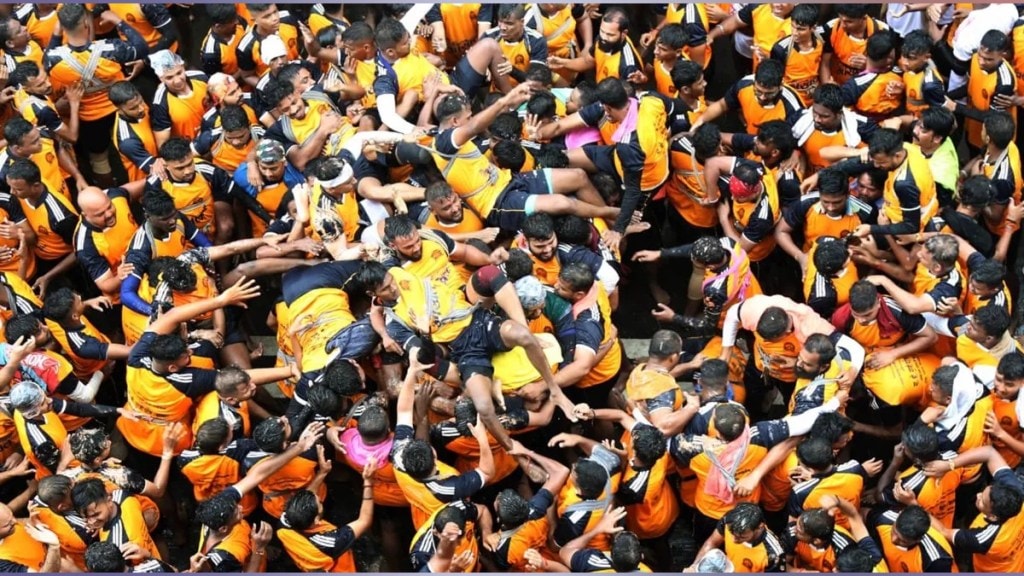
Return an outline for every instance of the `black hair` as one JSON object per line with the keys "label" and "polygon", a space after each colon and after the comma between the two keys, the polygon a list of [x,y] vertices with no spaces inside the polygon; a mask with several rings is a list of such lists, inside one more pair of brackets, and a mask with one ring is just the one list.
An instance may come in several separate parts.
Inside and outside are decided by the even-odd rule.
{"label": "black hair", "polygon": [[219,531],[228,526],[235,514],[237,509],[237,501],[227,491],[219,493],[210,499],[197,503],[195,510],[195,518],[197,522],[213,531]]}
{"label": "black hair", "polygon": [[764,516],[763,512],[759,506],[755,504],[747,502],[741,502],[723,516],[723,523],[729,528],[733,535],[737,535],[758,529],[764,522]]}
{"label": "black hair", "polygon": [[533,94],[527,104],[527,112],[542,119],[555,117],[557,111],[557,101],[553,94],[546,91],[542,91]]}
{"label": "black hair", "polygon": [[1005,278],[1006,269],[1002,263],[993,259],[985,259],[974,267],[970,272],[970,279],[978,283],[993,289],[1001,286]]}
{"label": "black hair", "polygon": [[756,333],[770,342],[783,336],[789,328],[790,324],[790,320],[788,315],[784,309],[776,306],[773,306],[766,309],[759,320],[756,326]]}
{"label": "black hair", "polygon": [[250,125],[248,116],[243,108],[239,105],[225,105],[220,109],[221,125],[224,132],[231,132],[243,129],[248,129]]}
{"label": "black hair", "polygon": [[405,472],[413,478],[417,480],[424,480],[435,470],[435,457],[431,445],[423,440],[411,440],[402,450],[402,462],[405,468]]}
{"label": "black hair", "polygon": [[1024,496],[1018,487],[1002,483],[994,482],[990,486],[990,490],[991,514],[997,518],[999,523],[1005,522],[1018,515],[1021,511],[1022,505],[1024,505]]}
{"label": "black hair", "polygon": [[317,495],[308,490],[297,490],[286,503],[284,515],[286,517],[288,525],[293,529],[300,532],[307,529],[312,526],[315,521],[318,514],[318,502]]}
{"label": "black hair", "polygon": [[863,18],[867,16],[868,8],[866,4],[839,4],[834,8],[839,15],[849,18]]}
{"label": "black hair", "polygon": [[32,123],[20,116],[16,116],[7,121],[3,129],[3,134],[9,145],[21,145],[24,139],[35,127]]}
{"label": "black hair", "polygon": [[596,95],[598,100],[603,104],[615,109],[621,109],[627,106],[629,100],[629,96],[623,81],[617,78],[610,77],[601,81],[596,88]]}
{"label": "black hair", "polygon": [[631,431],[633,449],[637,458],[647,466],[653,466],[666,453],[667,447],[667,442],[664,434],[656,427],[644,424],[637,424]]}
{"label": "black hair", "polygon": [[533,274],[533,262],[529,255],[522,249],[515,248],[508,251],[509,256],[503,266],[506,275],[511,282],[515,282],[519,279]]}
{"label": "black hair", "polygon": [[716,265],[725,262],[728,257],[728,252],[717,238],[710,236],[702,236],[692,244],[690,253],[693,260],[705,266],[712,265]]}
{"label": "black hair", "polygon": [[948,137],[954,131],[956,124],[954,114],[943,106],[930,106],[921,112],[920,116],[920,120],[924,129],[934,132],[938,136],[942,138]]}
{"label": "black hair", "polygon": [[754,75],[755,82],[760,85],[767,88],[776,88],[782,86],[785,67],[782,63],[775,60],[768,59],[761,62]]}
{"label": "black hair", "polygon": [[1016,351],[1013,351],[1003,356],[1000,360],[997,366],[997,373],[1006,380],[1015,381],[1024,379],[1024,355]]}
{"label": "black hair", "polygon": [[635,572],[642,559],[642,548],[638,536],[634,533],[630,531],[623,531],[613,535],[610,557],[612,567],[615,572],[624,573]]}
{"label": "black hair", "polygon": [[418,223],[407,215],[401,214],[396,214],[385,219],[384,226],[384,238],[387,243],[392,244],[395,240],[415,234],[419,228]]}
{"label": "black hair", "polygon": [[821,241],[825,238],[820,238],[812,259],[815,266],[819,272],[827,276],[832,276],[844,269],[846,263],[849,258],[849,252],[845,242],[833,240],[829,241]]}
{"label": "black hair", "polygon": [[901,134],[896,130],[885,128],[879,128],[872,136],[869,143],[869,154],[873,156],[879,154],[884,154],[889,156],[893,156],[903,150],[903,140]]}
{"label": "black hair", "polygon": [[991,29],[982,36],[979,46],[979,50],[1006,52],[1010,47],[1009,37],[1000,30]]}
{"label": "black hair", "polygon": [[739,437],[747,426],[747,417],[741,406],[730,403],[716,405],[713,411],[713,420],[716,430],[723,440],[730,442]]}
{"label": "black hair", "polygon": [[934,43],[928,34],[923,30],[913,30],[903,37],[901,48],[901,52],[904,56],[913,57],[924,54],[930,54]]}
{"label": "black hair", "polygon": [[869,573],[873,571],[877,563],[870,553],[863,549],[855,546],[849,546],[836,556],[836,571],[840,573]]}
{"label": "black hair", "polygon": [[658,32],[656,42],[661,44],[673,50],[680,50],[686,46],[689,40],[689,36],[683,26],[676,23],[666,25]]}
{"label": "black hair", "polygon": [[397,20],[389,18],[378,23],[375,32],[375,41],[378,49],[382,51],[393,48],[398,44],[406,37],[408,33],[404,26]]}
{"label": "black hair", "polygon": [[501,169],[509,170],[513,173],[517,173],[521,172],[526,161],[526,151],[520,143],[516,140],[504,139],[492,144],[492,149],[494,161],[497,167]]}
{"label": "black hair", "polygon": [[756,139],[764,144],[769,144],[775,147],[779,151],[781,159],[785,159],[790,157],[795,149],[799,147],[797,139],[793,136],[792,129],[785,121],[779,120],[764,122],[759,128]]}
{"label": "black hair", "polygon": [[844,104],[842,90],[839,86],[832,84],[823,84],[813,91],[813,103],[826,107],[832,112],[837,114],[842,111]]}
{"label": "black hair", "polygon": [[357,431],[367,444],[374,445],[385,439],[390,432],[390,422],[387,412],[383,407],[373,404],[366,407],[358,419],[357,426]]}
{"label": "black hair", "polygon": [[990,337],[997,338],[1004,334],[1009,328],[1011,323],[1011,318],[1004,308],[1000,306],[987,305],[980,308],[974,313],[973,318],[975,324],[983,330]]}
{"label": "black hair", "polygon": [[529,519],[530,509],[529,502],[526,500],[514,490],[510,489],[504,489],[497,495],[497,508],[496,512],[502,528],[508,530],[516,528],[522,525]]}
{"label": "black hair", "polygon": [[904,538],[909,541],[918,542],[925,537],[931,525],[929,513],[920,506],[916,505],[912,505],[905,508],[897,517],[893,526],[899,533]]}
{"label": "black hair", "polygon": [[648,352],[650,358],[660,360],[668,359],[673,355],[682,353],[682,340],[678,333],[671,330],[659,330],[652,335],[649,345]]}
{"label": "black hair", "polygon": [[819,12],[817,5],[813,4],[797,4],[790,14],[790,18],[793,24],[797,24],[803,26],[815,26],[818,20]]}
{"label": "black hair", "polygon": [[561,243],[570,244],[580,246],[586,246],[590,244],[593,231],[593,225],[587,220],[574,214],[567,214],[557,218],[554,223],[555,233],[560,244]]}
{"label": "black hair", "polygon": [[702,387],[706,389],[710,389],[717,392],[724,392],[727,388],[729,373],[729,366],[727,362],[717,358],[705,359],[700,368],[700,382]]}
{"label": "black hair", "polygon": [[959,203],[964,206],[974,207],[978,209],[981,209],[987,206],[995,196],[996,192],[994,185],[989,178],[981,174],[977,174],[969,177],[961,183],[959,194]]}
{"label": "black hair", "polygon": [[8,320],[4,328],[4,337],[9,344],[12,344],[20,338],[28,339],[36,335],[41,327],[39,318],[32,314],[20,314]]}
{"label": "black hair", "polygon": [[719,128],[713,124],[702,124],[689,139],[694,148],[694,154],[697,161],[702,163],[718,154],[721,144],[721,133]]}
{"label": "black hair", "polygon": [[42,182],[40,168],[32,160],[25,158],[19,158],[9,165],[7,175],[7,180],[20,180],[31,186]]}
{"label": "black hair", "polygon": [[700,79],[704,74],[704,68],[697,63],[687,59],[678,59],[673,66],[670,75],[673,85],[678,89],[692,85]]}
{"label": "black hair", "polygon": [[64,3],[57,11],[58,20],[63,30],[77,30],[87,16],[87,12],[84,4]]}
{"label": "black hair", "polygon": [[918,422],[909,427],[902,433],[901,440],[905,449],[912,459],[922,462],[928,462],[933,461],[939,458],[939,439],[938,434],[935,429],[922,423]]}
{"label": "black hair", "polygon": [[151,346],[150,356],[156,360],[168,362],[172,362],[176,360],[186,353],[188,349],[186,342],[177,334],[164,334],[155,337]]}
{"label": "black hair", "polygon": [[525,78],[527,82],[533,81],[538,83],[543,86],[551,86],[553,82],[553,74],[550,68],[545,64],[537,62],[531,62],[528,67],[525,73]]}
{"label": "black hair", "polygon": [[834,517],[826,510],[822,508],[814,508],[816,509],[805,510],[800,516],[803,530],[807,535],[819,540],[827,542],[831,542],[834,531],[835,523]]}
{"label": "black hair", "polygon": [[215,24],[226,24],[232,22],[238,22],[238,14],[236,5],[232,4],[221,4],[209,4],[204,6],[206,12],[211,21]]}
{"label": "black hair", "polygon": [[374,39],[374,30],[366,21],[357,21],[351,23],[348,27],[342,34],[343,41],[348,42],[360,42]]}
{"label": "black hair", "polygon": [[555,234],[553,218],[549,214],[537,212],[525,218],[521,226],[521,230],[523,234],[527,239],[542,240],[546,240]]}
{"label": "black hair", "polygon": [[585,264],[578,262],[574,262],[562,267],[559,273],[559,278],[568,288],[574,292],[589,292],[593,286],[596,278],[592,269]]}
{"label": "black hair", "polygon": [[521,138],[522,130],[523,126],[522,121],[515,112],[507,112],[498,115],[488,127],[488,131],[492,138],[496,138],[502,140],[512,140],[518,142]]}
{"label": "black hair", "polygon": [[286,439],[286,429],[283,423],[277,418],[269,418],[261,422],[253,429],[252,438],[260,449],[265,452],[277,454],[283,450]]}
{"label": "black hair", "polygon": [[40,66],[31,60],[25,60],[18,63],[10,73],[8,81],[9,85],[19,87],[24,86],[30,79],[38,76],[41,72]]}
{"label": "black hair", "polygon": [[350,362],[344,359],[338,359],[330,364],[324,371],[323,376],[322,384],[340,396],[345,397],[351,397],[363,391],[365,386],[358,369]]}
{"label": "black hair", "polygon": [[800,463],[816,472],[821,472],[827,470],[833,463],[833,455],[832,444],[825,439],[811,436],[807,438],[800,443],[797,448],[796,453]]}
{"label": "black hair", "polygon": [[893,34],[888,30],[878,30],[868,38],[866,45],[865,54],[868,59],[877,62],[881,61],[891,56],[896,48],[896,44]]}
{"label": "black hair", "polygon": [[173,199],[164,189],[148,188],[144,194],[141,203],[144,211],[147,215],[160,218],[165,217],[178,212]]}
{"label": "black hair", "polygon": [[866,313],[878,303],[878,288],[873,284],[865,280],[860,280],[851,287],[849,299],[853,312],[860,313]]}
{"label": "black hair", "polygon": [[828,196],[849,195],[849,178],[843,172],[834,168],[828,167],[818,172],[818,190],[820,195]]}
{"label": "black hair", "polygon": [[98,541],[89,545],[85,552],[84,559],[86,567],[88,572],[97,573],[121,573],[126,571],[126,561],[119,547],[110,541]]}
{"label": "black hair", "polygon": [[933,374],[932,381],[945,396],[952,396],[956,377],[959,373],[959,369],[958,365],[952,364],[939,367]]}
{"label": "black hair", "polygon": [[620,33],[629,30],[629,19],[625,11],[620,8],[611,8],[606,10],[602,18],[602,22],[615,23],[619,28]]}
{"label": "black hair", "polygon": [[228,438],[231,428],[225,419],[218,417],[203,422],[196,431],[195,438],[196,449],[202,454],[207,455],[217,454],[220,448]]}
{"label": "black hair", "polygon": [[341,404],[339,396],[327,386],[313,386],[307,392],[307,400],[309,408],[318,416],[328,418],[333,418],[337,416]]}
{"label": "black hair", "polygon": [[68,440],[72,455],[81,462],[89,464],[93,463],[97,458],[101,457],[106,450],[109,437],[102,429],[84,428],[80,428],[69,435]]}
{"label": "black hair", "polygon": [[294,94],[295,89],[293,84],[289,81],[280,79],[271,79],[263,91],[265,101],[267,105],[268,109],[274,109],[278,107],[282,101]]}
{"label": "black hair", "polygon": [[73,505],[76,511],[84,515],[84,511],[91,505],[107,501],[110,497],[103,480],[96,478],[87,478],[75,482],[71,493]]}
{"label": "black hair", "polygon": [[71,313],[75,300],[76,294],[72,289],[65,287],[61,287],[46,294],[46,296],[43,307],[43,313],[46,318],[60,323],[66,320]]}
{"label": "black hair", "polygon": [[132,82],[126,81],[119,81],[112,84],[108,91],[108,97],[112,104],[116,106],[122,106],[136,97],[142,96],[137,88]]}
{"label": "black hair", "polygon": [[593,500],[601,496],[604,491],[609,478],[608,471],[600,464],[588,458],[584,458],[577,461],[574,468],[575,474],[575,483],[579,496],[585,500]]}
{"label": "black hair", "polygon": [[1000,110],[993,110],[987,114],[983,123],[985,131],[992,143],[1001,149],[1005,149],[1013,140],[1016,127],[1016,123],[1012,116],[1007,112]]}
{"label": "black hair", "polygon": [[853,421],[843,415],[836,412],[823,412],[818,415],[810,429],[809,436],[823,438],[833,445],[853,430]]}
{"label": "black hair", "polygon": [[837,350],[835,346],[827,335],[819,333],[809,335],[804,343],[804,349],[818,356],[818,360],[821,366],[828,366],[836,356]]}

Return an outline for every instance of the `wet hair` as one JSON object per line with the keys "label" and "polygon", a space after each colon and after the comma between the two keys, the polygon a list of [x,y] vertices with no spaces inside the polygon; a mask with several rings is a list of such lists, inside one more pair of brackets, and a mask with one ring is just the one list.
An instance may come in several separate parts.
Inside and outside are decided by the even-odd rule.
{"label": "wet hair", "polygon": [[229,366],[218,371],[215,380],[215,388],[218,393],[228,396],[236,393],[241,386],[249,384],[253,378],[245,371],[234,366]]}
{"label": "wet hair", "polygon": [[141,203],[144,211],[146,215],[160,218],[165,217],[178,212],[173,199],[167,192],[161,189],[157,189],[149,188],[144,194]]}
{"label": "wet hair", "polygon": [[286,439],[286,430],[284,424],[277,418],[270,418],[261,422],[253,429],[252,438],[260,449],[265,452],[277,454],[283,450]]}
{"label": "wet hair", "polygon": [[396,214],[385,219],[384,226],[384,239],[388,244],[392,244],[399,238],[407,237],[413,235],[419,228],[418,223],[407,215],[401,214]]}
{"label": "wet hair", "polygon": [[248,129],[250,126],[249,118],[242,107],[238,105],[225,105],[220,110],[221,126],[224,132],[232,132],[244,129]]}
{"label": "wet hair", "polygon": [[37,496],[43,503],[52,508],[56,507],[70,495],[74,481],[67,476],[60,474],[55,474],[39,480],[37,491]]}
{"label": "wet hair", "polygon": [[604,15],[602,18],[602,22],[611,23],[615,23],[618,27],[620,32],[626,32],[629,28],[629,19],[626,13],[620,8],[611,8],[606,10]]}
{"label": "wet hair", "polygon": [[40,66],[31,60],[25,60],[18,63],[14,69],[10,72],[9,79],[9,85],[18,87],[22,87],[32,78],[39,76],[41,72]]}
{"label": "wet hair", "polygon": [[230,427],[225,419],[218,417],[203,422],[196,431],[195,438],[196,449],[202,454],[206,455],[217,454],[220,448],[228,438],[230,431]]}
{"label": "wet hair", "polygon": [[282,101],[294,94],[295,89],[293,84],[290,81],[276,78],[270,80],[267,85],[263,90],[264,98],[269,109],[274,109],[278,107]]}
{"label": "wet hair", "polygon": [[620,573],[635,572],[642,559],[642,551],[641,544],[638,537],[635,533],[628,531],[623,531],[613,535],[610,557],[613,570]]}
{"label": "wet hair", "polygon": [[819,241],[818,245],[815,251],[812,259],[814,264],[818,271],[826,276],[832,276],[844,269],[846,263],[849,258],[849,252],[845,243],[841,241],[833,240],[831,241]]}
{"label": "wet hair", "polygon": [[725,248],[717,238],[710,236],[702,236],[692,244],[690,253],[693,260],[705,266],[719,264],[727,260],[728,254]]}
{"label": "wet hair", "polygon": [[713,409],[713,420],[715,428],[723,440],[730,442],[739,437],[747,426],[747,420],[746,415],[741,407],[737,405],[729,403],[730,404],[720,404]]}
{"label": "wet hair", "polygon": [[284,518],[292,529],[300,532],[307,529],[312,526],[315,521],[318,514],[318,500],[316,494],[307,490],[297,490],[288,501],[285,507]]}
{"label": "wet hair", "polygon": [[647,466],[653,466],[665,453],[667,449],[667,442],[664,434],[656,427],[644,424],[637,424],[631,431],[634,452],[636,457]]}
{"label": "wet hair", "polygon": [[830,542],[834,533],[835,521],[834,517],[826,510],[822,508],[806,510],[800,515],[800,520],[805,533],[813,538],[828,542]]}
{"label": "wet hair", "polygon": [[559,243],[570,244],[580,246],[586,246],[590,244],[592,236],[593,227],[591,223],[585,219],[574,214],[562,215],[555,220],[555,232]]}
{"label": "wet hair", "polygon": [[43,313],[46,318],[54,321],[60,323],[68,319],[72,311],[74,305],[76,294],[72,289],[65,287],[61,287],[46,294],[46,296],[43,307]]}
{"label": "wet hair", "polygon": [[837,353],[837,349],[828,336],[818,333],[808,336],[804,344],[804,348],[808,351],[818,356],[818,360],[821,366],[828,366],[835,357]]}
{"label": "wet hair", "polygon": [[834,168],[825,168],[818,173],[818,190],[820,195],[827,196],[849,195],[849,178],[842,172]]}
{"label": "wet hair", "polygon": [[945,396],[952,396],[956,377],[959,371],[959,367],[957,364],[940,366],[933,374],[932,381]]}
{"label": "wet hair", "polygon": [[849,300],[852,311],[859,314],[869,312],[878,302],[878,290],[876,286],[866,280],[860,280],[851,287]]}
{"label": "wet hair", "polygon": [[519,527],[529,519],[530,507],[529,502],[526,500],[514,490],[510,489],[504,489],[497,495],[497,515],[503,529],[511,529]]}
{"label": "wet hair", "polygon": [[790,323],[789,317],[785,310],[777,306],[773,306],[766,309],[759,320],[756,326],[756,333],[766,340],[771,341],[775,340],[783,336],[788,330]]}
{"label": "wet hair", "polygon": [[417,480],[424,480],[435,470],[435,457],[431,445],[423,440],[412,440],[406,445],[402,451],[402,462],[405,468],[405,472],[413,478]]}
{"label": "wet hair", "polygon": [[198,503],[195,510],[195,518],[197,522],[213,531],[219,531],[228,526],[231,521],[234,517],[237,509],[237,501],[226,492],[222,492],[209,499]]}
{"label": "wet hair", "polygon": [[436,514],[433,526],[436,531],[443,531],[444,527],[449,523],[455,523],[461,530],[465,530],[466,520],[466,512],[461,506],[463,501],[458,501],[455,503],[448,503]]}
{"label": "wet hair", "polygon": [[344,397],[351,397],[360,392],[364,389],[364,383],[357,368],[350,362],[342,358],[331,363],[325,370],[323,374],[322,384],[333,391],[338,395]]}
{"label": "wet hair", "polygon": [[734,535],[745,533],[758,529],[764,522],[764,516],[763,512],[759,506],[752,503],[744,502],[738,504],[731,510],[724,515],[723,520],[724,523]]}
{"label": "wet hair", "polygon": [[357,431],[367,444],[374,445],[386,439],[390,431],[390,422],[387,412],[383,407],[376,405],[368,405],[358,419],[357,426]]}
{"label": "wet hair", "polygon": [[779,152],[780,158],[784,159],[790,157],[795,149],[798,148],[798,143],[792,132],[792,128],[785,121],[779,120],[774,120],[762,124],[758,129],[757,140],[764,144],[773,145]]}
{"label": "wet hair", "polygon": [[556,99],[553,94],[547,91],[542,91],[533,94],[527,104],[527,113],[535,115],[539,118],[550,118],[555,116],[557,112],[557,108]]}
{"label": "wet hair", "polygon": [[521,139],[522,131],[522,122],[517,114],[513,112],[499,114],[489,126],[488,130],[491,136],[503,140],[513,140],[517,142]]}
{"label": "wet hair", "polygon": [[71,451],[74,457],[81,462],[90,464],[103,455],[107,448],[107,444],[109,437],[102,429],[84,428],[80,428],[69,435],[68,439]]}
{"label": "wet hair", "polygon": [[150,356],[154,359],[159,361],[170,362],[176,361],[184,355],[188,349],[186,342],[177,334],[157,335],[154,339],[150,349]]}
{"label": "wet hair", "polygon": [[836,571],[840,573],[868,573],[872,572],[877,563],[870,553],[863,549],[853,546],[849,546],[836,556]]}
{"label": "wet hair", "polygon": [[729,374],[729,367],[727,362],[717,358],[705,359],[700,368],[700,383],[703,388],[719,392],[723,392],[727,389]]}
{"label": "wet hair", "polygon": [[525,78],[527,82],[532,81],[537,82],[543,86],[551,86],[554,80],[552,71],[546,64],[535,62],[531,62],[528,67],[525,73]]}
{"label": "wet hair", "polygon": [[649,345],[648,351],[650,358],[661,360],[667,359],[676,354],[680,354],[682,350],[682,339],[676,332],[669,330],[659,330],[652,335]]}
{"label": "wet hair", "polygon": [[442,180],[437,182],[432,183],[425,188],[425,201],[429,203],[449,198],[456,193],[446,181]]}
{"label": "wet hair", "polygon": [[198,282],[198,278],[194,269],[188,264],[179,260],[173,260],[168,262],[160,276],[160,280],[165,283],[175,292],[190,292],[196,288]]}

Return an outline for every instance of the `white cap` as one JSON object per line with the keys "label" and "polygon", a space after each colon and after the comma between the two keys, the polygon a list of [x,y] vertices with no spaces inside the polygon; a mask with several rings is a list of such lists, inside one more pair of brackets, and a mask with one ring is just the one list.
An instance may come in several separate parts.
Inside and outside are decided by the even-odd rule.
{"label": "white cap", "polygon": [[184,60],[178,55],[166,49],[149,55],[148,58],[151,66],[157,76],[160,77],[179,65],[184,65]]}
{"label": "white cap", "polygon": [[269,66],[274,59],[283,56],[287,56],[287,50],[284,41],[277,35],[270,35],[263,39],[260,44],[260,56],[262,61]]}

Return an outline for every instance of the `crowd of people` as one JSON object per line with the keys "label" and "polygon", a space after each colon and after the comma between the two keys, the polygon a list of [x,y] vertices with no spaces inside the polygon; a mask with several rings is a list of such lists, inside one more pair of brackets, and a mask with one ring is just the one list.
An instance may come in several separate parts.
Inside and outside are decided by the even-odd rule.
{"label": "crowd of people", "polygon": [[[1024,117],[1024,21],[1013,4],[678,4],[623,7],[595,4],[186,5],[70,4],[0,5],[0,395],[0,572],[500,571],[505,572],[1024,572],[1024,335],[1015,301],[1022,288],[1020,124]],[[627,355],[625,333],[645,348]]]}

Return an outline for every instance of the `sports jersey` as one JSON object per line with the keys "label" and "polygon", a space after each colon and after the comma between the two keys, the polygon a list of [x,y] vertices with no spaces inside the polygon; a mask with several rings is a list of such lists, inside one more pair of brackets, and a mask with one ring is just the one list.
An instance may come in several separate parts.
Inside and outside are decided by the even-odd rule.
{"label": "sports jersey", "polygon": [[544,37],[549,55],[566,58],[576,57],[576,29],[579,7],[569,4],[556,8],[553,13],[549,15],[540,6],[535,4],[527,12],[525,19],[525,26],[540,33]]}
{"label": "sports jersey", "polygon": [[851,58],[855,55],[864,55],[867,47],[867,39],[878,30],[889,30],[888,25],[872,17],[867,17],[863,38],[856,38],[849,35],[842,26],[838,17],[825,24],[822,36],[825,43],[825,52],[832,54],[831,67],[831,72],[833,79],[837,84],[842,85],[863,71],[850,65]]}
{"label": "sports jersey", "polygon": [[245,28],[237,24],[231,36],[226,40],[214,34],[212,30],[208,32],[201,45],[200,56],[202,71],[209,75],[220,72],[234,76],[239,70],[237,49],[245,33]]}
{"label": "sports jersey", "polygon": [[298,341],[302,354],[300,369],[304,374],[321,370],[325,366],[328,355],[326,345],[339,331],[355,322],[355,318],[349,307],[350,297],[346,289],[348,281],[359,269],[359,261],[340,261],[320,264],[306,268],[295,268],[283,276],[283,295],[291,321],[290,327]]}
{"label": "sports jersey", "polygon": [[78,214],[68,198],[45,189],[36,201],[23,199],[19,200],[26,221],[36,234],[37,240],[34,250],[37,257],[44,260],[52,261],[61,259],[73,251],[74,233],[78,220]]}
{"label": "sports jersey", "polygon": [[170,130],[171,136],[194,140],[198,133],[205,112],[210,103],[207,94],[207,77],[204,73],[196,71],[186,71],[186,80],[188,84],[189,95],[183,95],[173,94],[162,82],[157,89],[150,110],[150,116],[152,128],[155,132]]}
{"label": "sports jersey", "polygon": [[[627,509],[626,527],[641,539],[650,539],[662,537],[671,529],[679,514],[679,505],[674,489],[667,479],[672,469],[670,454],[666,451],[658,460],[651,465],[641,467],[630,465],[623,473],[616,500]],[[629,435],[623,435],[627,440],[627,453],[630,459],[634,456],[631,433],[639,427],[648,425],[636,422]]]}
{"label": "sports jersey", "polygon": [[115,117],[113,136],[113,143],[120,156],[123,165],[130,181],[134,181],[146,178],[153,163],[157,157],[158,151],[151,124],[151,120],[147,106],[145,116],[138,120],[127,118],[118,112]]}
{"label": "sports jersey", "polygon": [[[784,120],[792,124],[803,108],[802,100],[797,92],[784,84],[780,88],[780,95],[775,103],[767,107],[759,103],[754,92],[754,74],[742,78],[731,86],[724,96],[723,101],[728,111],[740,111],[748,134],[753,135],[757,134],[761,125],[767,122],[775,120]],[[769,5],[761,5],[762,8],[769,8]]]}
{"label": "sports jersey", "polygon": [[147,179],[146,185],[147,189],[160,189],[171,196],[178,211],[192,222],[198,230],[210,238],[216,233],[215,202],[231,203],[236,195],[234,191],[234,184],[230,176],[223,170],[201,160],[196,160],[193,178],[188,182],[178,182],[169,178],[161,179],[154,176]]}
{"label": "sports jersey", "polygon": [[804,252],[808,254],[818,239],[824,237],[845,238],[861,224],[869,224],[875,221],[875,208],[852,195],[848,197],[846,211],[838,217],[829,216],[820,203],[820,194],[815,191],[802,197],[799,202],[791,204],[784,210],[782,216],[794,232],[794,237],[798,234],[802,236],[802,243],[798,242]]}
{"label": "sports jersey", "polygon": [[[792,24],[789,17],[782,18],[773,13],[771,4],[747,4],[736,13],[738,20],[752,29],[753,45],[769,55],[776,42],[792,34]],[[754,51],[754,70],[761,62],[757,51]]]}
{"label": "sports jersey", "polygon": [[902,572],[950,572],[954,567],[951,546],[941,534],[934,528],[930,528],[918,545],[908,549],[904,549],[892,543],[892,532],[898,513],[890,510],[869,516],[869,523],[874,525],[878,534],[878,538],[886,563],[892,570]]}
{"label": "sports jersey", "polygon": [[[977,53],[971,57],[966,86],[967,104],[971,110],[983,113],[991,109],[993,97],[1000,94],[1010,96],[1014,95],[1017,90],[1016,76],[1012,66],[1004,59],[993,72],[985,72],[980,66]],[[976,148],[982,148],[984,143],[981,137],[982,120],[968,116],[965,121],[965,130],[968,143]],[[1016,121],[1016,107],[1011,107],[1007,111]]]}
{"label": "sports jersey", "polygon": [[847,80],[841,87],[845,104],[857,112],[872,120],[879,121],[890,117],[903,106],[903,90],[894,93],[889,86],[896,85],[903,86],[901,76],[893,71],[864,71]]}
{"label": "sports jersey", "polygon": [[116,223],[111,228],[101,229],[95,226],[84,218],[80,218],[74,233],[74,246],[77,258],[92,280],[97,280],[109,272],[115,275],[127,252],[132,239],[138,228],[131,210],[128,192],[122,188],[110,188],[106,193],[115,210]]}
{"label": "sports jersey", "polygon": [[798,94],[803,105],[809,108],[813,103],[813,93],[819,85],[819,70],[824,48],[824,43],[815,31],[812,35],[810,50],[804,51],[798,47],[791,36],[783,38],[774,44],[771,48],[770,55],[771,59],[779,61],[785,65],[783,84],[790,87]]}
{"label": "sports jersey", "polygon": [[86,46],[61,45],[45,52],[44,65],[49,73],[54,92],[59,94],[76,82],[82,82],[86,88],[79,110],[80,119],[84,121],[95,121],[115,113],[116,108],[106,95],[111,85],[125,79],[122,65],[142,59],[148,51],[145,40],[127,24],[117,28],[127,36],[129,42],[113,39],[96,41]]}
{"label": "sports jersey", "polygon": [[614,52],[604,52],[596,42],[591,48],[591,54],[595,63],[595,82],[599,83],[606,78],[619,78],[625,81],[634,72],[643,70],[643,64],[640,54],[629,37],[624,34],[622,46]]}
{"label": "sports jersey", "polygon": [[[255,26],[250,26],[243,35],[237,46],[236,55],[239,69],[243,71],[254,71],[258,77],[268,70],[269,66],[264,62],[261,56],[261,43],[264,37]],[[284,41],[286,48],[286,60],[294,61],[299,59],[299,52],[298,41],[299,33],[297,23],[294,17],[287,10],[279,10],[280,24],[276,34]]]}
{"label": "sports jersey", "polygon": [[543,487],[528,501],[529,509],[526,522],[516,527],[505,529],[501,531],[495,554],[499,570],[525,572],[529,564],[525,557],[525,551],[532,549],[543,551],[547,549],[548,524],[546,516],[547,511],[553,504],[555,496]]}
{"label": "sports jersey", "polygon": [[285,550],[299,569],[305,572],[355,572],[355,563],[351,548],[357,537],[349,525],[338,527],[324,520],[319,520],[312,526],[302,531],[298,531],[287,527],[278,529],[276,533]]}
{"label": "sports jersey", "polygon": [[[969,529],[956,530],[953,543],[958,551],[972,552],[973,568],[981,572],[1019,572],[1024,564],[1020,554],[1021,547],[1024,543],[1024,515],[1019,514],[1004,522],[993,522],[980,513],[973,521]],[[1019,492],[1024,492],[1024,487],[1011,469],[1003,468],[995,472],[992,481],[992,486],[997,484],[1015,489]]]}
{"label": "sports jersey", "polygon": [[[825,472],[813,474],[809,480],[794,486],[788,505],[788,513],[791,518],[799,517],[805,510],[820,508],[820,503],[823,496],[832,495],[840,497],[852,503],[855,507],[859,508],[861,494],[867,474],[857,460],[851,460],[836,466]],[[849,529],[849,520],[838,511],[835,516],[836,524]]]}
{"label": "sports jersey", "polygon": [[703,173],[703,166],[697,161],[692,142],[686,137],[672,138],[669,154],[672,177],[666,183],[662,189],[666,194],[669,204],[690,224],[699,228],[713,228],[718,222],[716,207],[704,204],[703,200],[707,197],[706,182]]}

